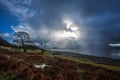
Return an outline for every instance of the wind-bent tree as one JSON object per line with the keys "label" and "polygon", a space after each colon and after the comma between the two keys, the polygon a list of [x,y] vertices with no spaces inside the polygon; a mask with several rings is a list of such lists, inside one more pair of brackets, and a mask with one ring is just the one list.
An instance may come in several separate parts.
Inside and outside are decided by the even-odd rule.
{"label": "wind-bent tree", "polygon": [[[15,32],[14,35],[14,40],[13,41],[14,43],[17,47],[22,47],[24,50],[25,53],[27,50],[27,46],[31,46],[29,45],[35,46],[35,44],[31,41],[28,33],[27,32],[19,31],[20,32]],[[21,48],[19,48],[19,49],[20,49]]]}

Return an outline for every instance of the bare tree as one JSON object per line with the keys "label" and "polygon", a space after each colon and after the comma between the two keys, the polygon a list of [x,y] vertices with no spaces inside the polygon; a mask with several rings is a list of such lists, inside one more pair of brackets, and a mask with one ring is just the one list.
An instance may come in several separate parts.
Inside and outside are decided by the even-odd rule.
{"label": "bare tree", "polygon": [[[17,47],[21,47],[24,49],[24,52],[28,51],[27,50],[27,46],[30,45],[34,45],[32,46],[36,45],[31,41],[28,33],[26,32],[18,31],[20,32],[15,32],[14,35],[14,40],[13,41],[15,45],[16,43]],[[19,49],[20,49],[21,48],[19,48]]]}

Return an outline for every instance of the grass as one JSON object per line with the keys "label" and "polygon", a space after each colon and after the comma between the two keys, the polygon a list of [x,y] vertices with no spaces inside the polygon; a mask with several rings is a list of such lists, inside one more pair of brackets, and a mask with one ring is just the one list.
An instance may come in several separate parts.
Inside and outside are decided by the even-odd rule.
{"label": "grass", "polygon": [[66,59],[70,60],[84,64],[88,64],[93,66],[100,67],[111,70],[116,71],[120,71],[120,66],[115,66],[102,64],[98,64],[94,62],[88,61],[84,61],[79,59],[73,58],[67,57],[69,58],[64,58],[62,59]]}
{"label": "grass", "polygon": [[[79,59],[68,57],[64,57],[56,56],[63,59],[65,59],[70,60],[84,64],[89,64],[95,66],[104,68],[117,71],[120,71],[120,66],[115,66],[102,64],[98,64],[90,61],[84,61]],[[27,55],[28,53],[32,55],[32,54],[36,55],[40,55],[40,53],[41,55],[41,50],[35,49],[37,50],[32,51],[34,50],[30,50],[26,51],[28,52]],[[49,52],[46,51],[43,53],[42,54],[45,54],[45,57],[49,57],[48,58],[50,57],[53,58],[54,56],[46,54]],[[3,48],[8,50],[12,50],[12,48],[10,47],[6,47],[2,46],[1,48]],[[22,57],[21,58],[25,57],[26,53],[24,54],[25,53],[18,55]],[[23,52],[23,49],[22,49],[18,52]],[[15,57],[14,54],[13,57]],[[44,62],[43,61],[43,63],[44,63]],[[35,64],[36,64],[36,63],[35,62]]]}
{"label": "grass", "polygon": [[12,50],[11,47],[0,46],[0,47],[8,50]]}
{"label": "grass", "polygon": [[10,71],[11,72],[0,72],[0,80],[13,80],[15,76],[15,74],[14,73]]}
{"label": "grass", "polygon": [[[30,50],[32,49],[27,49],[27,52],[34,53],[38,52],[36,53],[41,52],[43,52],[39,49],[38,49]],[[0,47],[11,51],[15,51],[17,50],[15,48],[2,46]],[[16,51],[22,52],[24,52],[24,49],[21,49],[19,50]]]}
{"label": "grass", "polygon": [[[31,64],[33,67],[36,63],[37,65],[40,64],[40,65],[43,64],[49,65],[47,67],[43,69],[38,69],[42,72],[39,74],[43,75],[43,78],[47,77],[51,79],[50,80],[56,79],[57,80],[88,80],[90,77],[90,80],[112,80],[113,77],[112,76],[116,75],[116,72],[120,72],[120,67],[118,66],[114,66],[102,64],[98,64],[90,61],[86,61],[74,58],[67,57],[55,56],[47,54],[46,55],[47,51],[43,52],[45,53],[38,52],[34,51],[36,52],[21,53],[23,52],[13,52],[16,54],[12,54],[10,53],[14,51],[9,51],[10,54],[7,54],[11,56],[11,59],[15,59],[15,61],[19,60],[20,59],[25,63]],[[12,80],[10,79],[14,78],[14,73],[6,72],[2,72],[4,73],[0,73],[0,80]],[[118,78],[120,74],[118,73],[117,77],[114,78],[116,79],[114,80],[119,80]],[[7,50],[3,52],[7,53],[7,51],[9,48],[6,48]],[[104,77],[94,77],[97,76],[101,76],[101,75]],[[30,70],[31,73],[31,69],[28,69],[26,70]],[[40,79],[43,80],[48,80],[46,79]],[[25,67],[24,65],[23,69]],[[110,69],[110,73],[109,71]],[[107,72],[108,70],[108,74]]]}

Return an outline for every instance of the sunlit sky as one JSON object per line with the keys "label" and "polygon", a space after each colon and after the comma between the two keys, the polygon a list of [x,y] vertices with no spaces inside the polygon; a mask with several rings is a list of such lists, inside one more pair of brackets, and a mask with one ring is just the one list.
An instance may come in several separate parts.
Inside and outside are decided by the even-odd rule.
{"label": "sunlit sky", "polygon": [[81,50],[85,50],[89,53],[96,53],[100,51],[105,50],[109,44],[119,44],[120,42],[120,0],[0,0],[0,30],[1,36],[5,37],[9,37],[15,32],[19,31],[23,31],[28,32],[32,40],[33,40],[38,46],[41,41],[47,41],[47,45],[52,48],[54,47]]}

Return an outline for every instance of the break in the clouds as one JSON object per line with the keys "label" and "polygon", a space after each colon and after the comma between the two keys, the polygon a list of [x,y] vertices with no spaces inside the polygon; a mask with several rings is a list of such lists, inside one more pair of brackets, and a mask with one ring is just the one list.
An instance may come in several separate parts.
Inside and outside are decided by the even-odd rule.
{"label": "break in the clouds", "polygon": [[11,25],[11,28],[15,31],[25,31],[29,33],[31,38],[36,42],[38,43],[41,41],[47,41],[47,45],[52,48],[53,47],[69,49],[74,49],[83,53],[85,53],[93,55],[106,56],[110,56],[108,52],[109,45],[108,44],[116,43],[120,43],[120,36],[119,38],[120,32],[120,9],[119,11],[120,5],[120,0],[0,0],[0,5],[4,5],[13,15],[17,16],[20,22],[19,25],[15,26]]}

